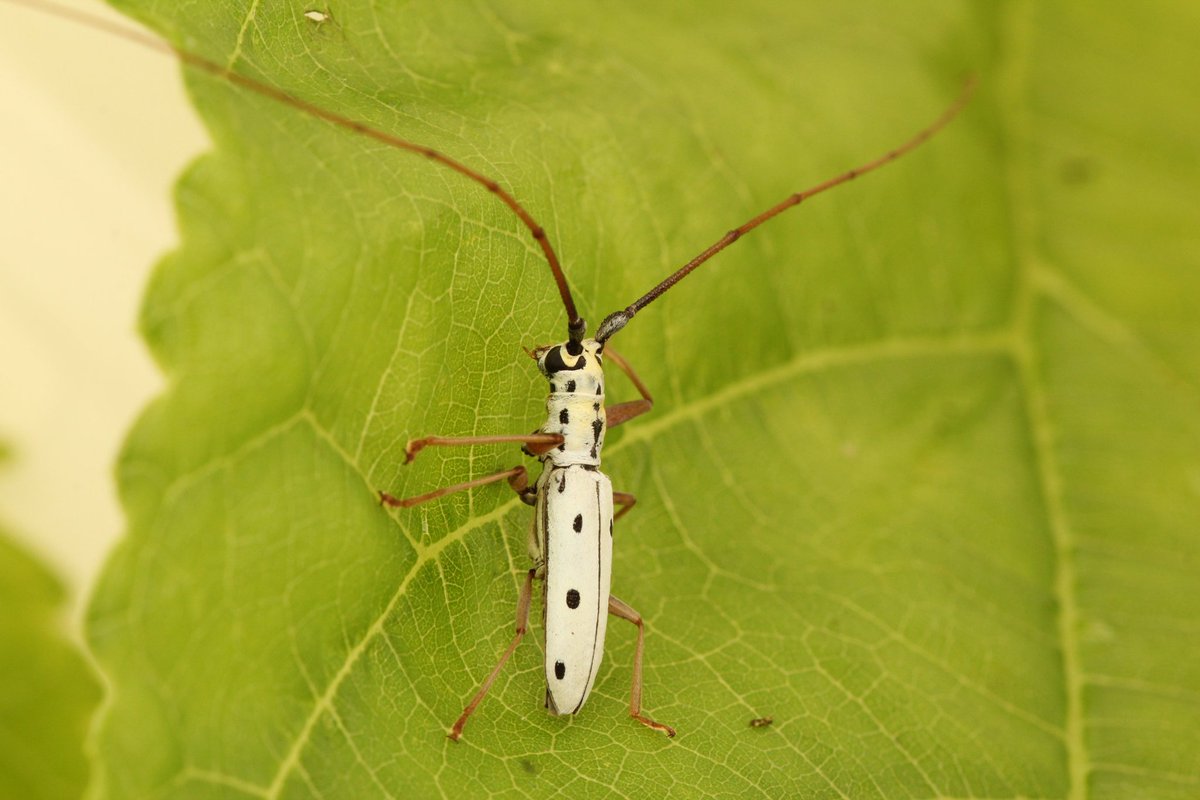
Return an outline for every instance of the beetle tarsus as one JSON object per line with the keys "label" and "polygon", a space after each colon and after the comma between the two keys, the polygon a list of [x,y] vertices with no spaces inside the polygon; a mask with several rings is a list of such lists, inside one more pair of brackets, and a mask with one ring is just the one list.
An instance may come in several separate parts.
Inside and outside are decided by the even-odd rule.
{"label": "beetle tarsus", "polygon": [[631,717],[644,725],[656,731],[663,733],[669,738],[673,738],[677,735],[674,728],[668,725],[661,723],[655,721],[639,714]]}

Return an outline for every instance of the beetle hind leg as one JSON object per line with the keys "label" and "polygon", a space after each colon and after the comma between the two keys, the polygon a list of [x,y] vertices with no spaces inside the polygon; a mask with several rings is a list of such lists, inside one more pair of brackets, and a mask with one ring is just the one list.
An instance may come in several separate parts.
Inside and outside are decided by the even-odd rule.
{"label": "beetle hind leg", "polygon": [[501,671],[526,633],[535,571],[531,569],[528,572],[519,596],[516,612],[515,634],[508,647],[452,727],[447,736],[456,743],[461,737],[465,724],[486,695]]}
{"label": "beetle hind leg", "polygon": [[647,727],[673,737],[677,734],[675,729],[641,714],[642,672],[644,641],[644,621],[638,612],[615,596],[610,595],[608,609],[610,614],[626,620],[637,626],[637,639],[634,660],[630,704],[630,716]]}

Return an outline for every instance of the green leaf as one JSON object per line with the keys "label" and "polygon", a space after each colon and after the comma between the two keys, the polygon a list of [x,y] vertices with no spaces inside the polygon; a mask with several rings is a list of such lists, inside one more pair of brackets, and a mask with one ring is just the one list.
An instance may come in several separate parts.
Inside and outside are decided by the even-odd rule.
{"label": "green leaf", "polygon": [[[443,735],[509,640],[530,517],[512,493],[491,486],[397,513],[379,508],[376,490],[408,495],[511,467],[521,457],[502,447],[431,451],[401,468],[408,436],[519,433],[536,427],[545,386],[519,348],[563,338],[565,317],[529,232],[487,191],[451,172],[197,74],[190,84],[217,146],[186,175],[177,191],[184,243],[155,273],[141,324],[171,387],[141,418],[120,460],[120,485],[131,528],[92,599],[89,638],[115,689],[97,738],[101,793],[116,797],[313,796],[1194,797],[1200,662],[1195,653],[1200,467],[1196,159],[1198,61],[1189,4],[1010,4],[994,7],[933,3],[826,4],[606,4],[602,11],[517,5],[329,5],[330,21],[313,25],[298,7],[139,3],[135,13],[183,45],[334,111],[446,152],[508,186],[546,228],[589,320],[622,307],[730,228],[795,191],[884,152],[934,118],[973,69],[983,88],[962,119],[918,152],[750,234],[641,314],[614,342],[656,394],[655,414],[612,433],[604,469],[640,502],[617,530],[614,591],[647,618],[645,710],[681,732],[670,741],[627,719],[634,630],[615,620],[594,694],[575,719],[545,714],[539,645],[523,644],[456,746]],[[632,386],[614,378],[612,399],[633,397]]]}
{"label": "green leaf", "polygon": [[82,745],[88,720],[99,701],[99,687],[76,647],[66,641],[60,629],[64,590],[55,577],[42,565],[11,542],[6,532],[0,532],[0,659],[0,797],[45,800],[81,797],[88,773]]}

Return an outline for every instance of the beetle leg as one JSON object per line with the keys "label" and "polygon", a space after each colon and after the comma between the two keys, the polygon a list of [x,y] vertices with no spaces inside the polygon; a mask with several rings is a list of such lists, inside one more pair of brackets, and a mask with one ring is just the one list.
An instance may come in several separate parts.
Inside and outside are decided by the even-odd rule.
{"label": "beetle leg", "polygon": [[536,501],[536,489],[528,485],[527,472],[523,466],[517,466],[511,469],[469,481],[441,488],[422,495],[399,499],[383,491],[379,491],[380,502],[385,506],[407,508],[457,492],[507,479],[510,485],[526,504],[533,505]]}
{"label": "beetle leg", "polygon": [[527,629],[530,604],[535,570],[531,569],[527,573],[526,578],[519,595],[516,613],[515,635],[500,659],[450,730],[448,737],[456,742],[460,739],[464,727],[468,719],[485,697],[501,670],[509,659],[524,636]]}
{"label": "beetle leg", "polygon": [[610,428],[648,412],[653,409],[653,399],[649,391],[636,372],[626,360],[610,347],[606,347],[605,354],[620,370],[627,375],[643,399],[619,403],[606,408],[606,425]]}
{"label": "beetle leg", "polygon": [[563,442],[563,437],[558,434],[533,433],[529,434],[498,435],[469,437],[456,437],[428,436],[409,440],[405,447],[405,464],[411,463],[418,453],[427,446],[465,446],[481,444],[513,443],[518,442],[536,449],[549,449]]}
{"label": "beetle leg", "polygon": [[637,501],[635,496],[629,493],[621,492],[613,492],[613,496],[614,504],[622,506],[621,510],[617,512],[613,519],[614,522],[629,512],[635,506]]}
{"label": "beetle leg", "polygon": [[653,408],[653,402],[646,400],[636,400],[619,403],[605,408],[607,428],[612,428],[640,415],[647,413]]}
{"label": "beetle leg", "polygon": [[637,626],[637,640],[634,659],[632,684],[630,702],[630,716],[648,727],[664,733],[669,737],[673,737],[677,734],[672,727],[655,721],[641,714],[642,672],[644,641],[644,621],[638,612],[615,596],[610,595],[608,609],[610,614],[629,621]]}

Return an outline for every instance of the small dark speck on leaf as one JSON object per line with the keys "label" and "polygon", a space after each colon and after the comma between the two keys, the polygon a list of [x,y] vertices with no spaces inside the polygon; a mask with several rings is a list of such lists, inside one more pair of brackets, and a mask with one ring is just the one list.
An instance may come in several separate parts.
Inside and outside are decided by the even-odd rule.
{"label": "small dark speck on leaf", "polygon": [[1097,179],[1098,167],[1094,159],[1083,156],[1074,156],[1063,159],[1059,166],[1059,176],[1062,183],[1071,186],[1082,186],[1093,182]]}
{"label": "small dark speck on leaf", "polygon": [[763,717],[752,719],[749,724],[751,728],[764,728],[770,726],[773,722],[773,717],[767,716]]}

